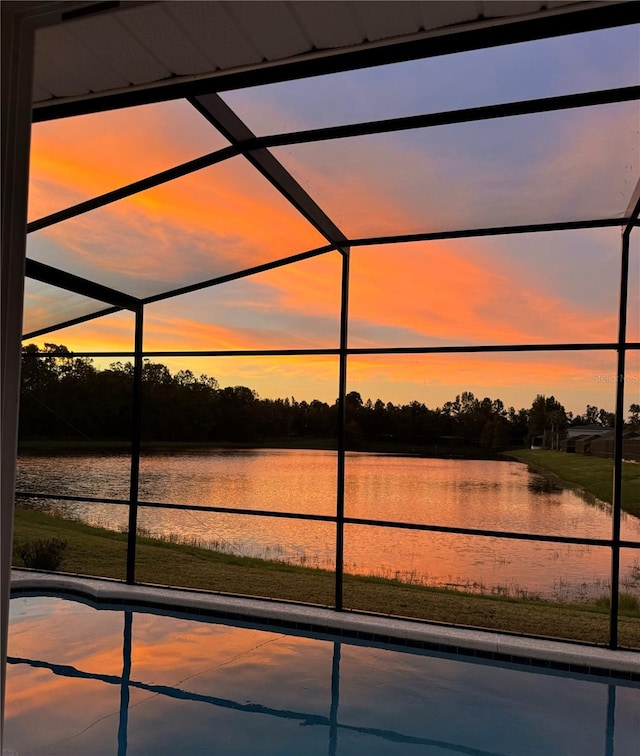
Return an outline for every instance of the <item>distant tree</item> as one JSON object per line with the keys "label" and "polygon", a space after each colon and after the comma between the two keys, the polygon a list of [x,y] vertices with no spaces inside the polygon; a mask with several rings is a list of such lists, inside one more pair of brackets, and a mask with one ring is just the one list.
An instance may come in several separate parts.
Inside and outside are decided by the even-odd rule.
{"label": "distant tree", "polygon": [[593,405],[587,405],[584,413],[585,421],[587,425],[599,424],[600,410],[597,406]]}
{"label": "distant tree", "polygon": [[605,409],[600,409],[598,413],[598,422],[602,427],[609,428],[615,428],[615,413],[606,411]]}
{"label": "distant tree", "polygon": [[594,405],[587,405],[585,411],[582,415],[577,415],[572,421],[571,425],[597,425],[606,428],[613,428],[615,425],[615,414],[600,408]]}
{"label": "distant tree", "polygon": [[352,391],[347,393],[345,397],[345,403],[347,412],[357,412],[363,405],[363,401],[360,393],[356,391]]}
{"label": "distant tree", "polygon": [[233,387],[225,387],[217,392],[215,404],[213,434],[215,439],[222,440],[250,442],[257,439],[257,415],[255,411],[258,400],[257,394],[246,386],[235,386]]}
{"label": "distant tree", "polygon": [[545,445],[558,449],[560,434],[568,426],[568,418],[564,406],[552,396],[537,395],[529,412],[529,419],[528,440],[541,435],[544,439]]}
{"label": "distant tree", "polygon": [[520,445],[526,442],[529,426],[529,412],[523,408],[517,411],[511,406],[508,411],[508,420],[510,431],[510,443],[516,445]]}

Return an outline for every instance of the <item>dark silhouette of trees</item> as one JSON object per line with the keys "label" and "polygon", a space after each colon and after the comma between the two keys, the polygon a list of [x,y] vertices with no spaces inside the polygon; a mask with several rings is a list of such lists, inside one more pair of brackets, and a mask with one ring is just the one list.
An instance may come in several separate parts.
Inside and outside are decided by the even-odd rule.
{"label": "dark silhouette of trees", "polygon": [[[262,399],[248,386],[220,387],[215,378],[183,370],[172,373],[165,365],[145,359],[142,374],[142,437],[147,442],[206,442],[251,444],[286,440],[295,444],[297,439],[336,439],[339,413],[337,400],[332,404],[318,400],[298,402],[295,398]],[[522,445],[535,435],[545,436],[549,447],[573,418],[554,397],[537,396],[530,409],[506,407],[500,399],[479,398],[467,390],[441,407],[430,408],[418,400],[399,405],[365,399],[355,389],[345,396],[346,436],[349,449],[393,448],[393,444],[420,450],[427,447],[433,454],[452,446],[476,447],[491,452]],[[28,344],[23,350],[20,432],[22,439],[59,439],[128,440],[132,421],[133,365],[129,362],[114,362],[105,369],[97,369],[89,358],[76,357],[63,345],[46,344],[43,349]],[[589,405],[584,418],[612,428],[612,415]],[[640,405],[631,405],[630,418],[640,418]]]}
{"label": "dark silhouette of trees", "polygon": [[[605,428],[609,428],[613,429],[615,426],[615,414],[599,408],[594,405],[587,405],[585,411],[582,415],[578,415],[571,420],[571,425],[596,425]],[[632,409],[634,405],[631,405],[629,410],[630,412],[630,417],[629,421],[632,422]]]}

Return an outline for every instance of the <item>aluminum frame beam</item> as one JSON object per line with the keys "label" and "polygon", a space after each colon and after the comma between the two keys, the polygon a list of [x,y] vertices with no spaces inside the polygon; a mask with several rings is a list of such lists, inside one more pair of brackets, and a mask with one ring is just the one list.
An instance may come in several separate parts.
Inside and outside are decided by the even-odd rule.
{"label": "aluminum frame beam", "polygon": [[640,178],[636,185],[625,214],[626,226],[623,233],[629,235],[636,224],[637,224],[640,213]]}
{"label": "aluminum frame beam", "polygon": [[188,100],[213,126],[217,128],[272,185],[317,229],[330,244],[343,253],[346,253],[347,237],[275,157],[264,147],[250,147],[253,141],[259,141],[251,130],[217,94],[209,94]]}
{"label": "aluminum frame beam", "polygon": [[31,259],[27,259],[25,273],[26,277],[96,300],[101,301],[120,308],[137,311],[141,303],[139,299],[117,290],[100,284]]}

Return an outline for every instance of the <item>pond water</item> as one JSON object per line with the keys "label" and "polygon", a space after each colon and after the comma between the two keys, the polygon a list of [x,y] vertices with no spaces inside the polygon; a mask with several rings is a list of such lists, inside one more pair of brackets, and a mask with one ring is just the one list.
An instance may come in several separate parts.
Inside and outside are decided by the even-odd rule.
{"label": "pond water", "polygon": [[[591,538],[611,537],[611,507],[591,497],[557,486],[518,462],[420,458],[350,452],[346,457],[345,516],[350,517],[445,526]],[[606,594],[609,585],[610,551],[607,547],[538,542],[350,524],[345,525],[345,569],[349,572],[397,578],[412,582],[516,596],[534,595],[561,600],[582,600]],[[327,450],[206,450],[145,454],[141,460],[140,503],[173,503],[269,511],[334,515],[336,495],[336,454]],[[335,527],[333,523],[199,511],[183,511],[140,506],[138,524],[143,534],[206,545],[232,553],[284,560],[310,566],[334,568]],[[110,498],[129,498],[129,456],[117,454],[84,454],[59,456],[23,456],[19,458],[17,489],[21,491]],[[25,505],[47,509],[102,527],[126,531],[128,521],[127,506],[27,499]],[[622,550],[622,590],[640,594],[640,550]],[[640,543],[640,519],[623,514],[622,539]]]}

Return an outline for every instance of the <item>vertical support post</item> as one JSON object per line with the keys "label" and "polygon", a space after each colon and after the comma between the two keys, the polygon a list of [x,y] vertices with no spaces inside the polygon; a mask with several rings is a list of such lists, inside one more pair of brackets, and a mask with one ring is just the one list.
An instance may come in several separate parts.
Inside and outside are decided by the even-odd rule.
{"label": "vertical support post", "polygon": [[609,647],[615,650],[618,646],[619,579],[620,571],[620,547],[622,484],[622,457],[624,410],[624,391],[626,352],[626,335],[629,257],[629,228],[622,234],[619,313],[619,326],[617,352],[617,365],[614,460],[612,502],[612,542]]}
{"label": "vertical support post", "polygon": [[0,436],[1,440],[0,553],[1,564],[0,633],[0,749],[4,717],[5,682],[13,534],[14,499],[17,445],[25,259],[33,63],[34,45],[34,27],[21,11],[19,2],[3,9],[1,32],[2,46],[1,87],[1,220],[1,327],[0,340],[1,372],[0,385],[1,395]]}
{"label": "vertical support post", "polygon": [[341,307],[340,324],[339,382],[338,391],[338,429],[337,474],[336,521],[336,554],[335,577],[335,608],[338,612],[343,610],[344,548],[344,520],[345,484],[346,426],[346,399],[348,327],[349,264],[350,260],[349,249],[342,251]]}
{"label": "vertical support post", "polygon": [[135,584],[135,573],[137,530],[139,483],[140,454],[141,444],[141,421],[143,354],[143,304],[135,311],[134,366],[132,400],[131,457],[129,505],[129,517],[127,550],[126,583]]}

